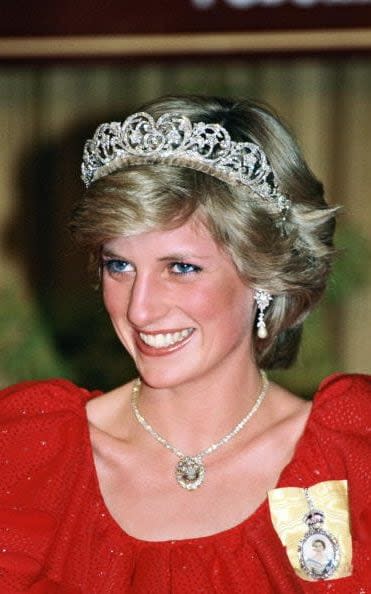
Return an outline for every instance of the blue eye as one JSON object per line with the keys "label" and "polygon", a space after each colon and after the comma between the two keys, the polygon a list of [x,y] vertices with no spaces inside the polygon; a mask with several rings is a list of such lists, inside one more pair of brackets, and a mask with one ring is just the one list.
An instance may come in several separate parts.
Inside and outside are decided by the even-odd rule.
{"label": "blue eye", "polygon": [[170,264],[171,272],[174,274],[181,275],[185,275],[193,273],[197,273],[201,271],[201,267],[184,262],[174,262]]}
{"label": "blue eye", "polygon": [[103,266],[110,274],[115,275],[133,271],[133,265],[123,260],[112,259],[107,260],[103,260]]}

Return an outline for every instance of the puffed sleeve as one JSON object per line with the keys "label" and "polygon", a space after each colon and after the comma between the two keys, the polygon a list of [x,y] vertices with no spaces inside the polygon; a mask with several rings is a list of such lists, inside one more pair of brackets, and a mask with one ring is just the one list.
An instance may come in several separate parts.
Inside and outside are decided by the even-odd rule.
{"label": "puffed sleeve", "polygon": [[358,561],[359,569],[371,578],[370,562],[371,546],[371,376],[359,374],[348,375],[342,374],[336,374],[329,377],[321,384],[318,395],[319,405],[316,412],[315,432],[317,441],[331,470],[332,477],[339,480],[347,477],[349,485],[349,501],[351,516],[351,525],[354,547],[354,556]]}
{"label": "puffed sleeve", "polygon": [[66,468],[70,468],[71,481],[74,473],[73,453],[79,442],[83,410],[81,392],[77,387],[63,380],[54,380],[46,382],[28,382],[3,390],[0,395],[0,594],[23,592],[35,594],[79,594],[77,589],[62,588],[47,576],[48,554],[55,533],[63,517],[63,511],[71,483]]}

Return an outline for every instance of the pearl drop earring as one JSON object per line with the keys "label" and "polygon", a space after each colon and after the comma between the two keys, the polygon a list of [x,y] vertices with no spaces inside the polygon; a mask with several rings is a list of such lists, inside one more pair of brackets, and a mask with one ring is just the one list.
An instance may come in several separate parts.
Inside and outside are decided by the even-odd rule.
{"label": "pearl drop earring", "polygon": [[267,338],[268,334],[264,318],[264,313],[269,305],[273,298],[271,294],[266,291],[262,289],[256,289],[254,292],[254,298],[257,304],[258,311],[257,328],[257,336],[262,339]]}

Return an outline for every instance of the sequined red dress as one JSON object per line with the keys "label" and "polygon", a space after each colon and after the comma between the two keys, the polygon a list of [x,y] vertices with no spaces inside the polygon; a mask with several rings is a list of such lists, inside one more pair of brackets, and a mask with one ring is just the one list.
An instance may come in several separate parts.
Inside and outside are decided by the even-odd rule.
{"label": "sequined red dress", "polygon": [[282,472],[278,486],[310,486],[320,481],[347,479],[349,484],[353,545],[353,576],[341,579],[311,582],[296,577],[271,523],[267,501],[263,502],[253,515],[236,527],[208,537],[178,541],[148,542],[138,540],[124,533],[109,514],[99,490],[92,455],[84,404],[91,394],[64,380],[28,383],[9,388],[0,393],[0,594],[26,592],[30,594],[298,594],[365,594],[371,591],[370,537],[371,529],[371,378],[364,376],[337,376],[329,377],[321,386],[305,430],[292,460]]}

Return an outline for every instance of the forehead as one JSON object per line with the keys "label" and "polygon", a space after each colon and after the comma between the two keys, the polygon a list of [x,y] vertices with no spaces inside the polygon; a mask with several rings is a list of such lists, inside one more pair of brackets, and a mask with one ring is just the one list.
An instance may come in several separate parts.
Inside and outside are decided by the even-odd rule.
{"label": "forehead", "polygon": [[112,239],[104,243],[103,251],[115,251],[128,250],[136,252],[144,250],[156,253],[160,256],[169,252],[174,253],[204,256],[210,256],[228,257],[222,249],[215,241],[210,232],[202,221],[198,218],[191,218],[185,223],[178,227],[171,229],[159,230],[152,230],[137,234],[128,236],[120,236]]}

